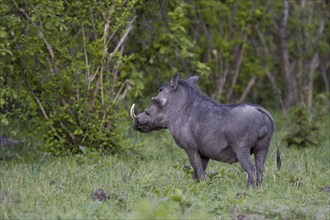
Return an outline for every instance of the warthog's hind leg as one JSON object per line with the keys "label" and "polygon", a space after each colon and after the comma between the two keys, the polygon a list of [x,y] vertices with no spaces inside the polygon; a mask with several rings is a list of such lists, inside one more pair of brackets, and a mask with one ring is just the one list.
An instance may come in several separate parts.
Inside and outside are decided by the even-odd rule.
{"label": "warthog's hind leg", "polygon": [[253,152],[255,157],[256,169],[257,179],[256,184],[257,182],[257,186],[260,186],[262,182],[263,178],[264,166],[264,162],[268,152],[270,140],[271,139],[266,137],[264,138],[259,140],[255,147],[253,148]]}
{"label": "warthog's hind leg", "polygon": [[237,157],[241,165],[248,175],[247,184],[247,188],[250,189],[253,187],[254,179],[254,175],[255,167],[253,163],[251,162],[250,157],[250,152],[249,148],[245,147],[240,147],[235,150],[236,152]]}

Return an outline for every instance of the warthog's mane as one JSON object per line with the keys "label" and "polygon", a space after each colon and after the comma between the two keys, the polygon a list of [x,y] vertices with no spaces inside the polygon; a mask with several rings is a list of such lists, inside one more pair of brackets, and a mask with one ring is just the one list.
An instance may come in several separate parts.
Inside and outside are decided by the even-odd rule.
{"label": "warthog's mane", "polygon": [[199,89],[197,85],[195,85],[183,80],[179,80],[179,85],[181,85],[187,92],[187,99],[185,102],[185,109],[188,110],[194,106],[192,105],[196,102],[199,103],[198,108],[199,112],[202,113],[213,108],[221,105],[221,104],[212,98],[207,96],[201,91]]}

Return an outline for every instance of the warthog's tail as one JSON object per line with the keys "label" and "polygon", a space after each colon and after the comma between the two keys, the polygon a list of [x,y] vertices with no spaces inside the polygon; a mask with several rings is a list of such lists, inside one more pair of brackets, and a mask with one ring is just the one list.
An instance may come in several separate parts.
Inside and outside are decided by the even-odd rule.
{"label": "warthog's tail", "polygon": [[[277,140],[276,129],[274,130],[275,136],[275,140],[277,151],[277,167],[279,171],[281,168],[281,159],[280,154],[278,141]],[[275,125],[274,126],[275,128]]]}
{"label": "warthog's tail", "polygon": [[276,128],[274,120],[272,116],[268,111],[263,108],[259,106],[258,105],[257,109],[269,117],[272,122],[274,129],[275,141],[277,153],[277,167],[279,171],[281,168],[281,158],[280,154],[278,140],[277,142]]}

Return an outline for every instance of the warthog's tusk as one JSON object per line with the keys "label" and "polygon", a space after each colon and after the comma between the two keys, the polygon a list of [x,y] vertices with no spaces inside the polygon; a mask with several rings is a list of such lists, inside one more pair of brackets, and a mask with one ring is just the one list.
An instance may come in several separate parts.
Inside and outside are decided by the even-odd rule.
{"label": "warthog's tusk", "polygon": [[137,122],[137,116],[136,116],[134,111],[135,105],[134,103],[131,107],[130,111],[130,115],[133,121],[133,122]]}

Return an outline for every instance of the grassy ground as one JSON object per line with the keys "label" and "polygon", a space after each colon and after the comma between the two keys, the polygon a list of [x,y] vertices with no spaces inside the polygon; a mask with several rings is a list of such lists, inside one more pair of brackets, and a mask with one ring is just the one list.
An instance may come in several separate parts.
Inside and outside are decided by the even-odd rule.
{"label": "grassy ground", "polygon": [[[246,175],[239,164],[232,165],[211,161],[207,170],[209,176],[206,182],[197,183],[191,179],[191,170],[186,156],[182,150],[175,146],[168,132],[164,131],[146,135],[136,133],[135,140],[143,146],[138,153],[131,153],[120,156],[101,156],[91,153],[61,158],[55,158],[46,154],[40,154],[32,160],[27,156],[17,155],[11,160],[3,159],[0,163],[0,219],[95,219],[102,218],[177,219],[188,218],[205,219],[209,218],[216,219],[330,219],[330,192],[326,192],[320,188],[330,185],[330,152],[328,130],[328,126],[322,134],[322,142],[321,146],[303,149],[281,147],[282,163],[282,169],[279,173],[276,168],[275,147],[273,143],[265,165],[265,175],[263,185],[259,188],[251,190],[246,190]],[[102,188],[106,194],[102,202],[93,200],[93,192]],[[284,135],[280,131],[278,137]]]}

